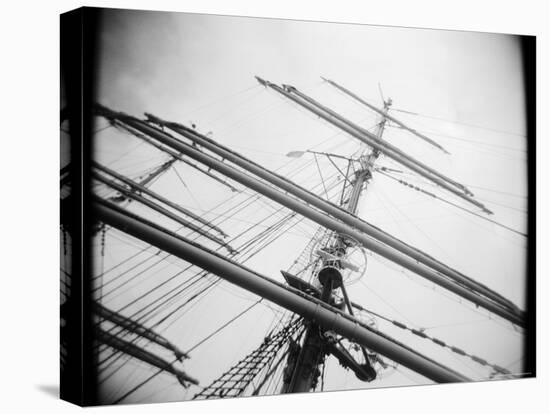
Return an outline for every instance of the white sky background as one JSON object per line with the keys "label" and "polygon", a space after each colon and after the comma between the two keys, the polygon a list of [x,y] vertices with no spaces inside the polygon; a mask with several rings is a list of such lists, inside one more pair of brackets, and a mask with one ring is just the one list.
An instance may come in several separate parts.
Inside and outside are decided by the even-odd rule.
{"label": "white sky background", "polygon": [[[471,188],[496,213],[494,219],[524,232],[524,214],[489,202],[525,210],[526,178],[524,123],[520,51],[517,38],[504,35],[255,19],[180,14],[112,11],[107,14],[104,33],[99,103],[137,116],[148,111],[168,120],[196,123],[200,132],[212,132],[214,139],[275,170],[290,161],[283,155],[292,150],[312,148],[338,132],[257,84],[254,74],[273,82],[291,84],[368,128],[377,121],[371,112],[351,102],[319,79],[320,75],[335,80],[380,107],[378,82],[397,108],[508,132],[502,133],[398,113],[393,115],[418,129],[486,143],[482,145],[430,134],[453,154],[447,157],[411,136],[392,128],[384,136],[409,153],[465,184],[516,194],[519,198]],[[523,307],[525,245],[522,238],[480,220],[436,204],[377,175],[362,201],[359,215],[495,289]],[[351,299],[417,327],[476,321],[482,322],[434,330],[430,333],[504,367],[520,358],[520,336],[477,314],[418,285],[419,277],[408,278],[370,259],[364,283],[350,286]],[[99,159],[108,163],[129,151],[127,164],[113,163],[131,172],[139,171],[136,161],[148,168],[162,159],[145,146],[135,149],[136,140],[120,138],[120,134],[106,129],[99,135]],[[224,312],[204,316],[199,327],[180,326],[165,333],[184,348],[194,342],[188,335],[199,338],[251,302],[247,299],[236,300],[234,287],[223,299]],[[279,280],[278,270],[288,267],[307,239],[295,236],[248,265]],[[239,342],[240,353],[228,346],[237,359],[259,344],[260,330],[245,340],[242,335],[252,323],[267,324],[264,307],[224,337],[226,343]],[[185,370],[200,378],[203,386],[223,371],[212,359],[212,351],[221,349],[215,340],[210,353],[194,354]],[[215,194],[203,185],[204,177],[181,168],[187,184],[202,207],[210,205],[227,191],[219,187]],[[198,208],[172,175],[166,175],[151,188],[174,198],[186,206]],[[359,147],[353,139],[342,134],[321,145],[320,149],[348,155]],[[354,387],[353,374],[344,374],[335,366],[330,366],[328,388]],[[173,386],[158,399],[182,399],[181,390]],[[396,374],[387,380],[370,386],[409,383]],[[320,181],[317,175],[295,177],[306,186]],[[456,362],[454,367],[472,376],[471,368]],[[379,300],[377,294],[387,299],[401,314]],[[413,346],[416,340],[405,335],[401,339]],[[322,161],[323,171],[332,171],[329,162]],[[442,355],[451,366],[453,357]],[[382,158],[381,165],[392,165]],[[151,389],[139,396],[145,398]],[[387,331],[398,336],[401,332]]]}

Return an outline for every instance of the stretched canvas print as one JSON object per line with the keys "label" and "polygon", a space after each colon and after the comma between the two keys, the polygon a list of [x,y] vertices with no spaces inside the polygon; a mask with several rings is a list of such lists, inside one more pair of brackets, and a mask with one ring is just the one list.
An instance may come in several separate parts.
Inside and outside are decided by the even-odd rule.
{"label": "stretched canvas print", "polygon": [[534,37],[515,35],[149,11],[83,8],[61,15],[61,397],[80,406],[213,399],[460,382],[492,381],[535,377],[534,321]]}

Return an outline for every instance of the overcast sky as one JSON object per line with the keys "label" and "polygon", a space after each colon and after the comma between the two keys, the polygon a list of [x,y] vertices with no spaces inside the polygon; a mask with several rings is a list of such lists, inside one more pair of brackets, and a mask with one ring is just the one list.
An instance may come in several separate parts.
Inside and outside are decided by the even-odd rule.
{"label": "overcast sky", "polygon": [[[266,166],[289,174],[296,164],[284,156],[288,151],[312,148],[348,155],[358,150],[358,143],[259,85],[253,76],[293,85],[368,128],[378,121],[373,113],[347,99],[320,79],[320,75],[337,81],[373,104],[381,106],[379,83],[385,98],[392,97],[395,108],[441,119],[436,119],[397,112],[392,115],[427,133],[452,153],[448,157],[412,136],[390,127],[384,137],[421,161],[470,186],[476,196],[496,213],[492,218],[519,231],[525,231],[526,151],[524,106],[519,42],[516,36],[443,31],[153,12],[107,11],[101,33],[101,52],[98,102],[140,117],[144,111],[188,125],[194,122],[200,131]],[[496,226],[428,199],[380,176],[375,176],[360,204],[360,216],[491,287],[523,306],[525,274],[525,239]],[[349,290],[353,300],[417,327],[446,326],[429,333],[512,370],[520,368],[522,336],[501,321],[492,322],[465,306],[434,292],[429,284],[369,256],[366,276]],[[187,363],[189,373],[200,378],[203,386],[223,371],[220,367],[226,356],[219,343],[224,343],[237,360],[256,346],[273,314],[264,306]],[[185,348],[256,299],[229,287],[220,294],[216,311],[208,303],[164,333]],[[164,156],[146,146],[135,147],[138,142],[109,129],[98,134],[98,159],[131,175],[161,162]],[[151,188],[199,212],[232,195],[223,186],[212,192],[204,176],[179,166],[193,198],[186,193],[174,174],[167,174]],[[278,270],[288,268],[316,228],[304,222],[286,239],[247,265],[281,282]],[[389,333],[475,378],[479,370],[397,331]],[[332,364],[327,389],[359,386],[350,375]],[[314,165],[292,178],[311,189],[322,181]],[[132,248],[111,243],[105,266],[115,264]],[[418,377],[404,378],[396,374],[369,387],[423,382]],[[155,399],[182,399],[181,390],[173,386]],[[321,159],[321,171],[332,174],[330,162]],[[156,383],[135,398],[144,398],[161,385]],[[263,328],[243,339],[253,323]],[[121,306],[129,298],[119,298],[111,306]],[[395,166],[382,156],[380,165]],[[134,289],[150,289],[146,283]],[[265,211],[258,207],[258,217]]]}

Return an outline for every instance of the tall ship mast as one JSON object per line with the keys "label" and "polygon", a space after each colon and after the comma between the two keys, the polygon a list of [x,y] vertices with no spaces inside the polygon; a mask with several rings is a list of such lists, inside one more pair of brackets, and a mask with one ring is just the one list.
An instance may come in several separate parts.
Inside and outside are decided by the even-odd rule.
{"label": "tall ship mast", "polygon": [[[495,172],[507,165],[521,148],[491,143],[475,156],[462,151],[465,144],[422,125],[438,118],[422,117],[414,108],[400,109],[399,91],[386,98],[381,86],[379,104],[350,81],[322,76],[304,86],[277,83],[259,74],[250,76],[246,87],[213,103],[198,105],[195,112],[172,108],[156,109],[154,103],[136,110],[116,106],[108,93],[100,94],[92,109],[94,150],[90,163],[93,266],[91,305],[93,328],[93,364],[97,374],[98,403],[107,404],[213,399],[408,385],[512,379],[531,376],[526,359],[526,333],[531,323],[526,301],[525,251],[527,242],[525,211],[514,202],[525,198],[510,188],[488,189],[454,164],[455,154],[482,178],[483,167],[475,163],[480,155],[496,156]],[[62,319],[70,323],[71,267],[63,257],[71,257],[71,222],[62,222]],[[68,164],[61,170],[61,208],[69,209],[73,178]]]}

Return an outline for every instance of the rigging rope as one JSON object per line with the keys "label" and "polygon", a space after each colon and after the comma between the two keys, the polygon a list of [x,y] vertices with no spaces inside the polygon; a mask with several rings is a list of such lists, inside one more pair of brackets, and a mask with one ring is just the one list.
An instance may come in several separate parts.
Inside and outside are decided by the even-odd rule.
{"label": "rigging rope", "polygon": [[298,318],[273,335],[266,337],[261,345],[242,359],[210,384],[194,396],[193,399],[202,399],[217,398],[234,397],[242,395],[251,382],[265,367],[270,365],[278,353],[291,337],[298,332],[303,329],[301,318]]}
{"label": "rigging rope", "polygon": [[199,346],[214,336],[232,323],[239,318],[263,301],[263,298],[260,299],[248,307],[237,315],[232,318],[219,327],[214,331],[204,338],[189,348],[185,353],[190,353]]}
{"label": "rigging rope", "polygon": [[327,190],[322,173],[321,172],[316,154],[313,154],[317,168],[324,190],[326,198],[327,199],[329,199]]}
{"label": "rigging rope", "polygon": [[483,366],[489,367],[502,374],[511,374],[511,372],[505,368],[499,366],[495,364],[492,364],[483,359],[465,351],[459,348],[446,343],[438,338],[429,335],[425,333],[425,329],[418,329],[412,328],[403,323],[385,316],[361,306],[355,305],[355,307],[370,314],[386,321],[421,338],[432,341],[435,344],[441,347],[446,348],[458,355],[468,357],[473,361]]}
{"label": "rigging rope", "polygon": [[376,171],[385,176],[398,182],[403,185],[413,189],[414,190],[422,193],[432,197],[468,213],[484,220],[492,223],[519,235],[527,237],[527,234],[514,229],[496,221],[487,217],[483,216],[464,207],[440,197],[435,194],[409,183],[405,181],[394,177],[389,174],[385,173],[383,169],[379,169]]}
{"label": "rigging rope", "polygon": [[499,133],[510,135],[514,135],[522,137],[526,136],[523,134],[506,131],[490,128],[474,124],[452,120],[418,113],[395,108],[391,108],[392,110],[413,115],[421,117],[433,119],[461,125],[463,125],[486,130]]}

